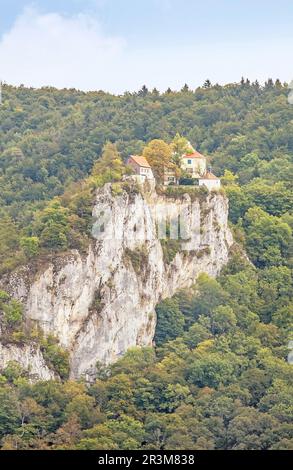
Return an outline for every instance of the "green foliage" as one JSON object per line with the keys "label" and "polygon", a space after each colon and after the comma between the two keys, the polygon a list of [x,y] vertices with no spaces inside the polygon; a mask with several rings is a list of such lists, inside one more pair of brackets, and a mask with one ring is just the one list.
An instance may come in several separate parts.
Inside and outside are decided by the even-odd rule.
{"label": "green foliage", "polygon": [[156,309],[157,317],[157,326],[155,338],[156,344],[159,346],[170,339],[174,339],[182,334],[185,321],[184,317],[179,308],[177,301],[170,299],[165,299],[162,303],[158,305]]}
{"label": "green foliage", "polygon": [[[88,245],[92,227],[92,209],[95,189],[108,182],[119,181],[126,171],[125,167],[114,144],[106,143],[103,149],[101,158],[94,166],[91,176],[79,183],[71,184],[61,197],[56,197],[51,201],[42,205],[41,209],[33,211],[25,221],[25,226],[20,230],[9,216],[5,216],[0,225],[0,272],[10,271],[20,263],[35,257],[39,254],[44,255],[58,251],[64,251],[71,248],[76,248],[83,251]],[[12,257],[9,252],[16,250],[16,256]],[[125,189],[123,184],[119,190]]]}
{"label": "green foliage", "polygon": [[[230,218],[237,241],[243,245],[255,266],[251,266],[236,253],[217,281],[201,274],[195,287],[161,303],[157,308],[156,350],[134,348],[110,368],[102,369],[96,382],[89,386],[69,380],[33,383],[27,382],[26,373],[13,363],[7,365],[0,377],[0,445],[4,450],[61,449],[173,449],[292,449],[292,366],[287,363],[288,345],[293,325],[291,260],[293,219],[291,190],[293,145],[292,134],[293,107],[287,104],[288,87],[268,80],[265,86],[244,81],[222,87],[209,82],[194,91],[185,86],[181,92],[149,92],[145,86],[139,92],[115,97],[102,92],[83,93],[75,90],[31,89],[3,86],[3,104],[0,108],[0,275],[39,254],[72,248],[85,249],[90,238],[92,203],[95,189],[108,182],[119,182],[113,189],[119,195],[123,184],[120,180],[127,171],[122,163],[129,154],[140,154],[147,143],[159,139],[162,158],[154,160],[158,174],[162,176],[163,162],[178,165],[180,154],[190,140],[201,153],[209,155],[214,172],[220,175],[230,202]],[[0,291],[1,340],[18,341],[33,340],[34,334],[23,330],[21,306],[6,293]],[[68,376],[68,354],[62,351],[54,338],[45,339],[35,334],[35,342],[40,342],[45,359],[65,380]],[[168,187],[164,192],[166,196],[180,198],[188,191],[191,198],[207,198],[205,189]],[[136,270],[142,269],[143,258],[136,251],[128,256]],[[169,245],[165,257],[171,261],[178,249]]]}
{"label": "green foliage", "polygon": [[246,244],[247,250],[253,261],[258,267],[273,266],[277,266],[290,263],[289,254],[292,238],[292,230],[285,222],[274,216],[269,215],[260,208],[249,208],[245,217],[245,223],[247,235]]}
{"label": "green foliage", "polygon": [[18,226],[12,218],[4,213],[0,209],[0,275],[4,273],[5,271],[14,269],[19,263],[23,262],[25,258],[21,252],[19,244],[19,239],[20,235]]}
{"label": "green foliage", "polygon": [[211,316],[211,330],[214,335],[223,333],[227,332],[235,327],[237,323],[237,319],[235,314],[232,308],[228,306],[218,306],[213,312]]}
{"label": "green foliage", "polygon": [[[36,90],[3,85],[3,105],[0,111],[1,126],[0,135],[0,206],[0,273],[12,270],[35,254],[36,248],[23,239],[38,236],[42,255],[48,251],[72,248],[85,249],[91,230],[91,213],[94,188],[110,181],[119,181],[126,171],[123,162],[131,153],[142,153],[145,146],[152,154],[152,147],[159,146],[160,153],[156,152],[156,162],[160,169],[165,161],[178,166],[181,153],[192,151],[189,141],[200,151],[208,155],[215,173],[223,176],[222,180],[230,200],[230,219],[239,225],[250,207],[258,207],[278,219],[291,210],[292,200],[290,186],[292,179],[292,130],[293,108],[287,104],[288,87],[277,82],[263,87],[250,81],[223,87],[206,85],[194,91],[185,86],[180,92],[153,93],[146,91],[116,97],[100,92],[83,93],[76,90],[58,90],[50,88]],[[44,220],[43,237],[37,230],[35,220],[54,197],[67,212],[67,226],[57,220]],[[265,243],[264,253],[252,254],[259,266],[281,263],[279,241],[275,248]],[[181,189],[169,187],[170,197],[181,197]],[[250,224],[245,223],[243,235],[246,236]],[[249,233],[249,247],[253,244],[254,237]],[[84,183],[75,183],[85,178]]]}
{"label": "green foliage", "polygon": [[103,147],[103,151],[101,157],[95,164],[93,168],[92,175],[94,183],[96,187],[101,187],[106,183],[111,182],[120,181],[123,175],[126,171],[126,167],[124,165],[122,161],[116,145],[109,142]]}
{"label": "green foliage", "polygon": [[32,258],[38,255],[39,253],[39,247],[40,243],[38,237],[22,237],[20,240],[20,247],[23,249],[24,253],[28,259]]}
{"label": "green foliage", "polygon": [[148,261],[148,257],[147,248],[145,247],[138,247],[134,250],[131,250],[128,248],[125,249],[124,254],[125,260],[131,262],[133,268],[137,274],[139,274],[145,270],[147,266]]}
{"label": "green foliage", "polygon": [[3,376],[7,379],[7,381],[11,383],[15,383],[19,378],[25,375],[25,373],[21,367],[18,363],[14,361],[10,361],[2,372]]}
{"label": "green foliage", "polygon": [[4,291],[0,291],[0,314],[1,324],[3,325],[4,333],[6,334],[10,334],[15,331],[19,329],[22,325],[23,313],[23,309],[21,303],[12,298]]}
{"label": "green foliage", "polygon": [[195,186],[172,186],[170,185],[165,188],[162,192],[166,197],[175,198],[175,199],[179,199],[183,197],[187,194],[189,195],[192,201],[199,199],[201,200],[205,200],[209,193],[206,187],[204,186],[199,186],[201,187]]}
{"label": "green foliage", "polygon": [[164,239],[160,240],[163,252],[163,258],[165,263],[170,264],[174,259],[177,253],[181,251],[181,244],[180,240],[170,239]]}
{"label": "green foliage", "polygon": [[63,379],[67,379],[69,375],[69,353],[58,345],[58,340],[52,336],[48,336],[47,338],[43,337],[40,342],[41,342],[41,350],[45,359],[49,366],[53,368],[59,376]]}
{"label": "green foliage", "polygon": [[160,139],[154,139],[146,145],[143,151],[143,155],[147,160],[151,166],[155,175],[159,182],[162,182],[164,175],[165,169],[173,167],[171,160],[172,156],[172,152],[171,147],[167,143]]}
{"label": "green foliage", "polygon": [[178,133],[177,133],[173,139],[171,143],[171,149],[173,154],[172,156],[173,162],[179,166],[180,166],[182,155],[187,154],[192,154],[194,151],[194,149],[188,140],[184,137]]}
{"label": "green foliage", "polygon": [[201,357],[197,355],[193,361],[191,357],[191,362],[188,367],[187,377],[188,381],[200,387],[218,388],[221,385],[227,385],[233,381],[233,376],[235,373],[235,366],[231,360],[225,358],[220,354],[214,353],[212,354],[204,355]]}
{"label": "green foliage", "polygon": [[205,274],[201,274],[197,281],[197,286],[199,293],[196,303],[194,311],[195,319],[200,315],[205,315],[212,311],[217,307],[225,303],[227,299],[227,294],[218,281],[209,277],[209,276]]}
{"label": "green foliage", "polygon": [[[240,269],[237,261],[232,258],[225,274],[214,280],[203,274],[192,289],[180,292],[175,298],[166,300],[157,306],[158,320],[156,335],[157,348],[132,348],[118,361],[106,369],[92,385],[69,381],[28,383],[25,373],[15,363],[8,364],[0,377],[0,435],[2,449],[51,449],[114,450],[137,449],[143,450],[226,449],[287,449],[292,438],[292,366],[287,363],[287,345],[292,323],[287,315],[283,324],[279,312],[291,305],[292,288],[288,283],[289,269],[283,266],[257,270],[246,264]],[[56,339],[43,340],[43,354],[52,361],[56,360]],[[0,300],[5,303],[9,301],[7,294],[0,292]]]}

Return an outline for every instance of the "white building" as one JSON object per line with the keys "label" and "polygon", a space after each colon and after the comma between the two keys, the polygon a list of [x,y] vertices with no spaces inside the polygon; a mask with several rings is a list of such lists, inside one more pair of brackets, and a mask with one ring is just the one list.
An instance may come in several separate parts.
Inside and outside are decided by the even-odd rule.
{"label": "white building", "polygon": [[164,171],[164,175],[163,179],[164,183],[164,186],[173,185],[177,185],[178,183],[178,181],[176,175],[175,170],[165,168]]}
{"label": "white building", "polygon": [[183,155],[181,159],[181,168],[185,171],[190,175],[190,178],[199,178],[205,174],[207,169],[206,157],[195,150],[193,153],[189,155],[187,154]]}
{"label": "white building", "polygon": [[199,177],[199,186],[206,186],[206,188],[210,191],[214,189],[220,189],[221,185],[221,183],[220,178],[216,177],[209,169],[200,179]]}
{"label": "white building", "polygon": [[130,156],[127,163],[130,167],[134,170],[135,174],[139,176],[141,181],[148,179],[150,180],[154,180],[154,176],[151,168],[148,162],[145,157],[141,156]]}

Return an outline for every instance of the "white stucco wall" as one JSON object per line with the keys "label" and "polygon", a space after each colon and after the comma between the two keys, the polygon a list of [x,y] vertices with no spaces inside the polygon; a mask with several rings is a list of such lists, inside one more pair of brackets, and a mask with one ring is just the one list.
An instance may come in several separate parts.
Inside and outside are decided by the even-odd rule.
{"label": "white stucco wall", "polygon": [[221,185],[220,179],[200,179],[199,182],[199,186],[201,186],[205,185],[210,191],[214,189],[218,189],[222,186]]}
{"label": "white stucco wall", "polygon": [[[193,177],[197,177],[205,173],[206,171],[206,159],[204,158],[193,158],[183,157],[181,164],[182,169],[184,170],[188,170],[192,169],[192,175]],[[190,161],[192,163],[187,163]]]}

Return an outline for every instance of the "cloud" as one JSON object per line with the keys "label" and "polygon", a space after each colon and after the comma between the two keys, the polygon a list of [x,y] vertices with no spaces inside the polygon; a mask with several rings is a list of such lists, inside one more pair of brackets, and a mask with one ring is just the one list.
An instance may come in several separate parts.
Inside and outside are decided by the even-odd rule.
{"label": "cloud", "polygon": [[[115,93],[122,93],[126,90],[133,91],[145,84],[150,88],[155,87],[165,91],[169,86],[173,89],[180,89],[186,82],[193,88],[200,85],[208,78],[214,83],[229,83],[240,80],[241,76],[263,81],[269,77],[285,80],[291,79],[291,64],[289,59],[291,44],[281,39],[277,42],[273,40],[269,41],[265,38],[259,41],[250,41],[246,39],[241,43],[222,43],[218,40],[206,43],[202,38],[195,37],[186,44],[172,45],[167,40],[154,46],[146,40],[144,49],[132,41],[127,42],[125,38],[105,33],[96,15],[84,14],[66,16],[58,13],[42,14],[33,9],[27,9],[16,21],[10,31],[0,39],[0,78],[10,84],[39,87],[48,85],[60,88],[78,88],[84,90],[97,90],[101,89]],[[171,0],[166,0],[165,8]]]}
{"label": "cloud", "polygon": [[17,84],[21,83],[32,86],[40,86],[49,85],[59,87],[74,87],[84,89],[115,89],[119,75],[117,67],[126,45],[125,39],[114,36],[110,37],[104,34],[98,21],[85,14],[80,14],[73,17],[67,17],[56,13],[40,14],[35,9],[26,9],[22,15],[18,18],[10,31],[4,35],[0,43],[0,77],[8,83]]}

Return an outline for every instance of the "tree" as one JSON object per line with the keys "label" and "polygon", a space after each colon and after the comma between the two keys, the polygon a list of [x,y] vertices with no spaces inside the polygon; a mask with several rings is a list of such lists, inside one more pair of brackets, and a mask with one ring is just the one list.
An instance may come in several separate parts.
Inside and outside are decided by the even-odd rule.
{"label": "tree", "polygon": [[43,230],[40,237],[40,242],[41,246],[48,249],[53,251],[56,250],[63,250],[67,248],[68,244],[67,236],[66,235],[66,231],[63,225],[53,222],[49,222]]}
{"label": "tree", "polygon": [[96,414],[94,406],[94,398],[89,396],[85,394],[81,394],[76,396],[72,399],[70,403],[68,403],[65,409],[65,414],[68,420],[69,419],[76,416],[79,422],[82,429],[90,427],[95,423],[96,418]]}
{"label": "tree", "polygon": [[188,93],[189,91],[189,87],[185,82],[185,84],[181,90],[182,93]]}
{"label": "tree", "polygon": [[155,360],[155,354],[153,348],[149,347],[148,349],[147,347],[143,348],[134,347],[128,349],[124,356],[119,361],[112,365],[111,370],[112,374],[116,374],[136,372],[137,368],[140,370],[149,366],[153,364]]}
{"label": "tree", "polygon": [[192,349],[194,348],[200,343],[212,337],[211,333],[208,328],[207,328],[203,325],[199,323],[194,323],[184,335],[184,340],[187,345]]}
{"label": "tree", "polygon": [[250,408],[243,408],[239,414],[230,422],[227,433],[229,449],[238,450],[264,450],[269,448],[271,444],[270,437],[271,432],[277,428],[277,422],[274,418],[267,414],[258,412],[260,411]]}
{"label": "tree", "polygon": [[124,166],[116,145],[110,142],[108,142],[104,145],[101,158],[97,160],[93,168],[92,174],[95,182],[97,186],[101,186],[108,182],[119,181],[122,177],[125,171],[125,166]]}
{"label": "tree", "polygon": [[14,268],[17,264],[23,260],[19,255],[19,229],[17,225],[13,219],[5,214],[4,215],[0,209],[0,274],[6,271]]}
{"label": "tree", "polygon": [[150,142],[143,150],[143,155],[147,160],[152,168],[157,178],[161,181],[163,180],[164,174],[165,169],[168,169],[172,167],[171,161],[172,153],[170,146],[163,141],[164,140],[156,139]]}
{"label": "tree", "polygon": [[177,301],[172,299],[166,299],[158,305],[156,309],[157,317],[157,325],[155,337],[155,341],[158,346],[162,345],[165,342],[175,338],[183,333],[184,326],[185,322],[184,317],[179,308]]}
{"label": "tree", "polygon": [[197,284],[197,289],[198,293],[195,304],[195,318],[202,314],[208,315],[218,306],[224,304],[227,298],[227,294],[217,280],[210,278],[207,274],[202,274],[198,277]]}
{"label": "tree", "polygon": [[220,306],[215,309],[211,315],[211,330],[213,334],[221,334],[226,332],[236,326],[237,322],[236,316],[232,308],[228,306]]}
{"label": "tree", "polygon": [[64,449],[72,450],[77,442],[81,436],[81,430],[79,418],[75,414],[71,414],[68,419],[56,432],[52,440],[54,441],[54,450],[66,450]]}
{"label": "tree", "polygon": [[187,372],[188,382],[189,382],[200,387],[205,387],[218,388],[222,384],[226,385],[234,381],[236,364],[230,359],[225,357],[218,353],[209,353],[205,354],[203,353],[201,357],[195,356],[187,366]]}
{"label": "tree", "polygon": [[235,224],[245,215],[245,213],[251,204],[251,200],[249,197],[238,184],[230,184],[231,179],[232,181],[232,176],[226,172],[224,176],[224,180],[225,190],[230,202],[229,213],[229,217],[231,221]]}
{"label": "tree", "polygon": [[[55,199],[42,211],[41,211],[36,214],[33,226],[33,232],[38,236],[39,240],[40,246],[52,251],[57,250],[55,251],[66,249],[68,246],[69,220],[68,222],[69,210],[61,205],[60,199]],[[23,244],[28,251],[37,249],[38,239],[35,237],[23,238]]]}
{"label": "tree", "polygon": [[25,254],[29,259],[34,257],[38,255],[39,253],[39,246],[40,242],[38,237],[24,237],[20,239],[20,245],[23,250]]}
{"label": "tree", "polygon": [[143,85],[141,89],[139,90],[138,95],[144,97],[146,97],[148,95],[149,91],[147,87],[145,86],[147,85]]}
{"label": "tree", "polygon": [[204,88],[206,89],[211,88],[212,85],[210,80],[208,79],[204,82],[203,87]]}
{"label": "tree", "polygon": [[23,308],[21,303],[14,299],[10,299],[9,301],[4,303],[0,304],[0,310],[2,309],[3,310],[4,318],[4,323],[5,327],[9,330],[14,330],[21,326],[23,314]]}
{"label": "tree", "polygon": [[123,415],[116,420],[110,420],[107,425],[110,430],[112,434],[112,439],[116,442],[120,449],[126,450],[130,449],[131,450],[139,449],[144,439],[145,431],[142,423],[130,416]]}
{"label": "tree", "polygon": [[172,141],[170,145],[172,152],[172,160],[175,165],[179,168],[180,168],[182,156],[185,154],[192,154],[194,151],[194,149],[188,140],[184,137],[177,133]]}
{"label": "tree", "polygon": [[58,340],[54,336],[50,335],[46,338],[41,338],[41,349],[44,357],[61,378],[64,379],[68,378],[69,374],[69,353],[58,345]]}
{"label": "tree", "polygon": [[268,214],[260,208],[249,208],[245,217],[245,222],[247,234],[247,239],[246,244],[248,251],[248,253],[257,266],[261,267],[277,265],[278,266],[283,264],[288,253],[289,245],[292,238],[292,233],[291,229],[288,225],[277,218]]}
{"label": "tree", "polygon": [[16,394],[11,390],[8,396],[6,388],[0,388],[0,434],[1,438],[9,434],[13,434],[17,428],[20,424],[20,415],[18,405],[18,400]]}
{"label": "tree", "polygon": [[232,185],[237,184],[238,176],[234,174],[230,171],[226,169],[224,173],[224,175],[221,179],[221,182],[224,186],[228,186]]}

